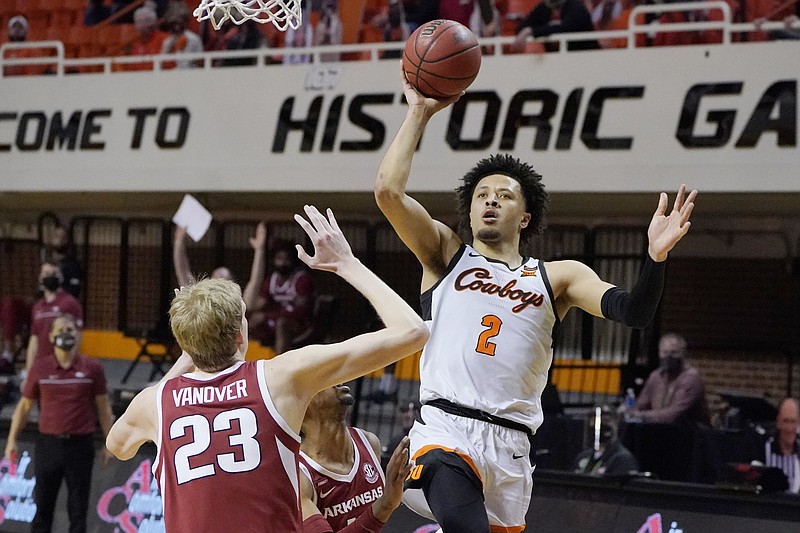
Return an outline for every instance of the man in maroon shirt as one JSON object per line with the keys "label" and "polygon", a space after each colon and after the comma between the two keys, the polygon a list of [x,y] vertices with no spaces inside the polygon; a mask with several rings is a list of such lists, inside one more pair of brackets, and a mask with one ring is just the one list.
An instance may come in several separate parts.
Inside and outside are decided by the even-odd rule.
{"label": "man in maroon shirt", "polygon": [[64,314],[69,314],[74,318],[77,334],[78,344],[80,340],[80,331],[83,327],[83,310],[79,301],[73,296],[62,289],[63,276],[58,265],[46,260],[41,266],[39,280],[43,295],[33,306],[31,316],[31,333],[27,350],[25,370],[29,372],[35,360],[54,354],[53,345],[48,338],[54,319]]}
{"label": "man in maroon shirt", "polygon": [[322,391],[312,399],[303,422],[300,458],[300,491],[303,519],[303,533],[322,533],[331,532],[348,533],[379,532],[402,501],[404,480],[411,471],[409,459],[409,438],[403,438],[393,453],[384,476],[380,466],[381,446],[377,436],[357,428],[348,427],[346,420],[348,409],[355,402],[348,386],[339,385]]}
{"label": "man in maroon shirt", "polygon": [[[68,493],[68,512],[71,531],[85,531],[95,450],[93,437],[98,421],[105,437],[109,433],[113,420],[111,408],[108,400],[104,370],[99,362],[78,353],[77,346],[79,332],[76,318],[69,315],[63,315],[52,320],[48,343],[55,347],[53,355],[37,359],[30,369],[21,398],[14,412],[5,451],[5,457],[16,462],[18,436],[25,425],[35,401],[39,404],[39,435],[36,442],[34,468],[36,480],[34,498],[37,508],[32,524],[31,532],[50,532],[52,525],[55,506],[62,480],[66,481]],[[111,455],[103,449],[104,462]]]}

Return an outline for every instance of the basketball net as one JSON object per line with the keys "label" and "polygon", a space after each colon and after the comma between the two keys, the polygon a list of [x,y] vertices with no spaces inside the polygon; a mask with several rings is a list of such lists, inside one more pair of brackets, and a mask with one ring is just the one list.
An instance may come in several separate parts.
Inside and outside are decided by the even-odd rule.
{"label": "basketball net", "polygon": [[278,30],[283,31],[290,27],[296,29],[302,24],[301,0],[201,0],[200,4],[193,12],[198,21],[209,20],[216,31],[228,20],[238,25],[242,24],[248,20],[253,20],[261,24],[272,23]]}

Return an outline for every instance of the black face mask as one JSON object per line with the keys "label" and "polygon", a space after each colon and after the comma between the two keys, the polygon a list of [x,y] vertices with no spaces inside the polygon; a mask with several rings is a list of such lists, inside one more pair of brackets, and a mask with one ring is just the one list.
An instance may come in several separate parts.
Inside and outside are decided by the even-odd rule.
{"label": "black face mask", "polygon": [[661,359],[661,368],[666,371],[667,374],[672,375],[677,375],[682,369],[683,362],[681,358],[669,356]]}
{"label": "black face mask", "polygon": [[75,336],[71,333],[67,332],[63,332],[56,336],[54,340],[54,346],[61,349],[68,351],[72,349],[76,345],[76,340]]}
{"label": "black face mask", "polygon": [[53,292],[57,290],[60,286],[61,282],[59,278],[55,276],[47,276],[41,280],[42,287],[47,290]]}

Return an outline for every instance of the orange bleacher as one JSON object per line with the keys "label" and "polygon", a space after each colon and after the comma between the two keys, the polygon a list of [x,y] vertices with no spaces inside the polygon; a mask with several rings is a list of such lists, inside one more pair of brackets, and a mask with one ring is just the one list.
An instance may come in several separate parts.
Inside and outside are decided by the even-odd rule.
{"label": "orange bleacher", "polygon": [[88,0],[2,0],[0,4],[0,23],[4,33],[10,18],[17,15],[24,15],[30,26],[28,41],[56,40],[64,43],[66,56],[72,58],[111,55],[120,55],[128,44],[135,38],[136,34],[133,24],[99,25],[95,27],[83,27],[84,12]]}
{"label": "orange bleacher", "polygon": [[[16,15],[25,15],[30,27],[28,41],[51,40],[64,42],[65,53],[68,58],[124,55],[127,47],[137,36],[133,24],[110,24],[105,22],[93,27],[83,27],[84,13],[88,0],[0,0],[0,30],[4,36],[10,18]],[[388,0],[364,0],[351,2],[339,0],[339,11],[345,31],[343,37],[344,43],[382,41],[381,30],[369,23],[375,15],[387,9]],[[728,0],[734,9],[735,20],[749,20],[761,16],[776,20],[795,10],[796,0],[744,0],[744,9],[740,11],[738,0]],[[501,34],[508,36],[515,34],[518,25],[541,0],[495,0],[501,15]],[[263,25],[262,29],[271,47],[283,47],[283,34],[270,25]],[[370,52],[353,52],[342,57],[349,60],[370,58]],[[319,12],[312,12],[303,23],[315,26],[319,19]],[[529,43],[526,52],[543,51],[542,43]],[[194,32],[199,32],[198,22],[191,17],[189,27]],[[709,32],[705,42],[715,42],[719,40],[717,34]],[[138,8],[144,0],[134,1],[130,9]],[[186,4],[192,9],[197,0],[186,0]],[[759,35],[753,34],[750,39],[758,40]],[[760,37],[766,39],[766,33]]]}

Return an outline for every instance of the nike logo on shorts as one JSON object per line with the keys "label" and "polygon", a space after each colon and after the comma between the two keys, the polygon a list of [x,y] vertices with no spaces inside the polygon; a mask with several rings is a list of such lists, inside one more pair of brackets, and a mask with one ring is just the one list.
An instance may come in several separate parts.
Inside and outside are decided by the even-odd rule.
{"label": "nike logo on shorts", "polygon": [[519,459],[524,457],[524,455],[522,455],[512,454],[512,459]]}

